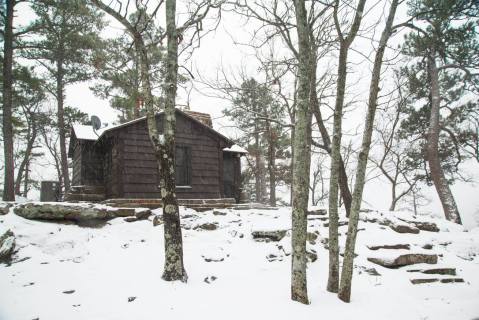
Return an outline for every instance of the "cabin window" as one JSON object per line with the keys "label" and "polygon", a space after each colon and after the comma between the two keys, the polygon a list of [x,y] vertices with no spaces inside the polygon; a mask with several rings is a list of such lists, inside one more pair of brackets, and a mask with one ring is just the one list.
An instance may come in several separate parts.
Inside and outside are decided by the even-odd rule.
{"label": "cabin window", "polygon": [[191,148],[186,146],[176,146],[175,161],[175,174],[176,186],[191,186]]}

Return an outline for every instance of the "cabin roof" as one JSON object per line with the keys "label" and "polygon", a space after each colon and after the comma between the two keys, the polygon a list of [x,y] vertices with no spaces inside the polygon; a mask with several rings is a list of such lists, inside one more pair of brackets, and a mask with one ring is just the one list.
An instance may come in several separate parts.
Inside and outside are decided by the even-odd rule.
{"label": "cabin roof", "polygon": [[[145,120],[147,116],[145,116],[117,125],[106,127],[98,130],[94,130],[92,126],[88,125],[81,125],[77,124],[72,127],[76,139],[80,140],[97,141],[101,139],[106,134],[115,130],[126,127],[131,125]],[[234,143],[233,141],[212,128],[205,119],[206,119],[206,114],[195,112],[184,112],[176,108],[176,113],[182,115],[192,121],[202,126],[222,139],[233,145]],[[195,117],[200,114],[202,117],[200,120]],[[158,116],[164,112],[160,112],[156,114]],[[230,152],[236,152],[231,150],[230,150]],[[240,153],[242,151],[235,151]]]}

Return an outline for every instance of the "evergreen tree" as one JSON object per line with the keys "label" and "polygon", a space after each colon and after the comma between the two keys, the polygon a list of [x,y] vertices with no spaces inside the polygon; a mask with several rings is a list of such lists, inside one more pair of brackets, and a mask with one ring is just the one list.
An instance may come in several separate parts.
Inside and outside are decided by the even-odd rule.
{"label": "evergreen tree", "polygon": [[62,179],[65,191],[69,189],[70,184],[66,146],[66,142],[68,128],[65,119],[65,112],[64,103],[66,86],[75,83],[88,80],[93,76],[94,54],[95,48],[99,46],[99,39],[98,35],[103,26],[102,15],[95,8],[80,0],[42,0],[32,3],[32,8],[37,16],[36,24],[40,26],[33,34],[32,40],[25,45],[24,56],[38,62],[45,70],[45,78],[47,82],[47,89],[55,98],[57,102],[57,120],[60,150]]}
{"label": "evergreen tree", "polygon": [[[126,33],[116,38],[106,40],[98,53],[95,67],[101,82],[91,88],[96,95],[104,99],[109,99],[111,107],[121,111],[120,122],[126,122],[145,115],[145,111],[140,91],[141,80],[140,67],[140,53],[137,46],[132,46],[131,39]],[[146,42],[145,46],[148,51],[150,64],[150,74],[153,90],[157,89],[161,87],[165,70],[163,62],[164,56],[164,49],[161,45],[161,41],[164,31],[154,24],[154,20],[146,12],[138,11],[130,15],[128,21],[133,25],[137,24],[139,30],[144,29],[143,33]],[[155,98],[155,104],[160,104],[161,102],[159,98]]]}
{"label": "evergreen tree", "polygon": [[464,132],[463,122],[467,122],[470,115],[477,111],[477,101],[467,99],[466,91],[478,92],[479,78],[477,71],[479,64],[479,46],[477,25],[479,13],[479,4],[473,1],[463,0],[416,0],[409,3],[410,14],[418,25],[409,24],[413,31],[407,35],[402,52],[415,60],[403,70],[408,76],[410,90],[417,102],[418,108],[409,110],[409,117],[402,126],[405,135],[412,133],[422,139],[421,144],[409,154],[412,159],[423,159],[428,162],[430,179],[434,184],[447,219],[460,224],[461,218],[454,198],[449,187],[450,180],[445,177],[447,173],[457,172],[457,164],[461,159],[461,144],[471,136],[470,132]]}
{"label": "evergreen tree", "polygon": [[243,133],[239,143],[246,146],[251,157],[249,162],[252,175],[255,181],[254,193],[256,202],[264,202],[266,198],[266,179],[269,178],[269,203],[275,207],[276,201],[275,189],[278,181],[277,176],[278,171],[276,161],[278,157],[287,157],[288,153],[286,151],[288,139],[286,135],[282,121],[285,111],[283,106],[274,99],[266,84],[259,83],[253,78],[243,81],[232,103],[232,108],[223,110],[223,113],[232,120],[235,124]]}

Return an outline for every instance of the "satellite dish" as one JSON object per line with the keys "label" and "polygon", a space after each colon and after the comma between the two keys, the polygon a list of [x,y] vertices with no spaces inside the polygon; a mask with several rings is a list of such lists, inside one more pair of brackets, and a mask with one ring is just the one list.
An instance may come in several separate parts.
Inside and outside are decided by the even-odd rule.
{"label": "satellite dish", "polygon": [[95,131],[99,130],[101,127],[101,121],[98,116],[92,115],[91,118],[91,124],[94,130]]}

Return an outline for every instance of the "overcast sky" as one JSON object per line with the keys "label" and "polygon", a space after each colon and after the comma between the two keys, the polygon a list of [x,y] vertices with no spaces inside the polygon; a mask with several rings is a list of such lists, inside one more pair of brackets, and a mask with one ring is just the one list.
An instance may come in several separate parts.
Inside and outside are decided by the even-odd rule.
{"label": "overcast sky", "polygon": [[[218,70],[224,68],[233,76],[241,69],[245,70],[247,75],[261,80],[263,76],[258,73],[258,63],[252,48],[238,43],[254,43],[261,39],[254,39],[252,35],[258,24],[253,21],[247,21],[231,12],[223,12],[221,21],[217,29],[202,38],[200,47],[194,51],[191,58],[180,57],[180,62],[194,74],[195,79],[187,84],[188,88],[194,86],[190,96],[190,106],[192,110],[209,113],[213,118],[214,128],[233,138],[239,133],[230,128],[231,123],[222,116],[222,110],[230,105],[229,101],[212,97],[215,93],[208,89],[197,80],[216,78]],[[371,30],[355,40],[349,59],[350,63],[349,67],[348,84],[349,98],[357,101],[354,105],[354,110],[347,114],[343,127],[345,131],[345,142],[351,139],[356,143],[360,140],[360,136],[352,136],[356,132],[361,132],[372,65],[371,60],[374,56],[373,48],[382,30],[382,25],[372,28],[388,7],[386,1],[377,2],[369,0],[367,10],[368,14],[363,20],[363,30]],[[66,91],[66,101],[68,105],[76,107],[89,114],[99,116],[102,122],[114,123],[117,119],[117,112],[109,107],[108,101],[97,98],[89,89],[93,82],[70,85]],[[466,225],[471,226],[478,223],[475,217],[479,218],[479,190],[476,184],[457,183],[452,189]],[[379,209],[387,209],[390,203],[389,186],[381,179],[376,179],[367,183],[363,199],[370,205]],[[433,188],[425,188],[432,203],[425,208],[426,212],[442,215],[440,204]],[[403,32],[391,38],[387,57],[396,56],[398,47],[403,40]],[[31,12],[22,5],[17,12],[17,23],[24,24],[33,18]],[[319,68],[335,70],[336,52],[331,52],[328,59],[320,61]],[[112,24],[103,32],[102,37],[113,37],[123,30],[116,22],[109,20]],[[477,180],[478,178],[479,165],[474,161],[470,161],[465,167],[466,171]],[[288,50],[278,40],[275,44],[275,55],[287,55]],[[394,65],[402,62],[396,58],[388,68],[383,77],[384,84],[391,80],[390,71]],[[407,16],[407,8],[403,5],[398,11],[396,22],[403,21]],[[38,169],[37,173],[44,179],[54,177],[53,170]],[[180,89],[178,95],[178,104],[185,104],[188,91]],[[164,20],[164,7],[158,16],[158,23],[162,25]],[[184,7],[180,2],[178,11],[181,13]],[[383,84],[383,89],[387,90],[387,85]],[[177,19],[182,21],[184,15]],[[209,29],[207,23],[204,29]]]}

